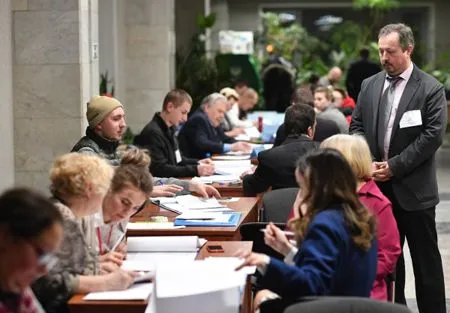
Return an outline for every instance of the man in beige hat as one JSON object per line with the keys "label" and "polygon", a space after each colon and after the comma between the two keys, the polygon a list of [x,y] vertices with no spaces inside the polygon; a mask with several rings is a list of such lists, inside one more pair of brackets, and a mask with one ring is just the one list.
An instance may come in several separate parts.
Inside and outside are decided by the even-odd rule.
{"label": "man in beige hat", "polygon": [[222,89],[221,88],[220,93],[227,98],[227,106],[225,115],[221,125],[225,132],[228,137],[235,137],[241,134],[244,134],[245,132],[244,128],[240,127],[235,127],[232,122],[233,115],[230,119],[230,115],[234,105],[237,107],[237,102],[239,99],[239,95],[234,88],[226,87]]}
{"label": "man in beige hat", "polygon": [[[115,98],[104,96],[94,96],[87,105],[87,109],[86,116],[89,124],[86,130],[86,135],[79,140],[72,149],[71,152],[75,152],[99,155],[107,160],[112,166],[118,166],[120,162],[120,156],[117,149],[121,142],[120,141],[126,129],[124,106]],[[214,187],[206,185],[197,180],[180,180],[173,178],[162,178],[154,177],[154,187],[152,196],[173,196],[184,189],[198,193],[204,197],[213,196],[220,197],[220,195]]]}

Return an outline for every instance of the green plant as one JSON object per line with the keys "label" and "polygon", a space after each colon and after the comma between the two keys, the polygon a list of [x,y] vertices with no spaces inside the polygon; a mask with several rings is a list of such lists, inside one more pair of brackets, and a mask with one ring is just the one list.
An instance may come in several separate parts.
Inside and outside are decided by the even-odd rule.
{"label": "green plant", "polygon": [[[107,70],[104,74],[100,74],[100,82],[99,91],[100,95],[106,95],[112,97],[114,97],[115,89],[112,80],[108,78],[108,72]],[[110,91],[108,91],[108,88],[109,84],[112,84]]]}

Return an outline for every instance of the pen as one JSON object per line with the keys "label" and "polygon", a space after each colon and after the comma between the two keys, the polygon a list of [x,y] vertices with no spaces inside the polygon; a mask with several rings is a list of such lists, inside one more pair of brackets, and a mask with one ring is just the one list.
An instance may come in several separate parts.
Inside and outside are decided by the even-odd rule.
{"label": "pen", "polygon": [[[294,236],[295,234],[294,232],[290,231],[283,231],[283,233],[287,236]],[[261,232],[265,233],[266,231],[266,229],[260,229]]]}
{"label": "pen", "polygon": [[119,245],[122,241],[125,235],[125,232],[123,232],[117,241],[113,246],[110,251],[115,251]]}

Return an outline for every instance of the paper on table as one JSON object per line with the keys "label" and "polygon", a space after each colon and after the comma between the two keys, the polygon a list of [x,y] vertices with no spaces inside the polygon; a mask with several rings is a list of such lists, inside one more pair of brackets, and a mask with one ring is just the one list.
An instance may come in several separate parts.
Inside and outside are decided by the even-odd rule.
{"label": "paper on table", "polygon": [[128,252],[195,252],[199,246],[199,238],[196,236],[146,236],[142,237],[128,237],[127,244]]}
{"label": "paper on table", "polygon": [[185,196],[180,196],[176,197],[177,199],[177,203],[183,206],[184,208],[189,209],[204,209],[222,207],[218,201],[214,198],[210,198],[206,199],[190,195],[183,195]]}
{"label": "paper on table", "polygon": [[[206,262],[213,262],[219,265],[226,270],[233,270],[239,266],[240,265],[241,265],[244,260],[236,257],[222,257],[219,256],[215,257],[208,257],[203,260]],[[250,275],[254,274],[256,270],[256,266],[248,266],[241,269],[240,272]]]}
{"label": "paper on table", "polygon": [[163,253],[159,252],[129,252],[127,255],[127,259],[124,263],[127,270],[150,270],[154,269],[156,264],[161,263],[173,263],[177,264],[192,261],[196,258],[198,252],[167,252]]}
{"label": "paper on table", "polygon": [[213,161],[215,168],[215,173],[222,175],[234,175],[239,176],[244,172],[249,170],[253,167],[250,160],[236,160],[234,161]]}
{"label": "paper on table", "polygon": [[211,176],[204,176],[199,178],[200,181],[206,184],[216,183],[225,182],[240,182],[241,180],[239,176],[240,175],[213,175]]}
{"label": "paper on table", "polygon": [[244,128],[245,134],[241,134],[235,137],[236,140],[242,140],[247,141],[254,138],[260,138],[261,136],[261,134],[256,127],[254,127]]}
{"label": "paper on table", "polygon": [[225,214],[221,212],[188,212],[190,213],[185,213],[180,215],[175,218],[179,219],[193,221],[206,221],[212,223],[216,222],[219,223],[225,223],[229,221],[230,219],[230,214]]}
{"label": "paper on table", "polygon": [[161,229],[175,229],[186,228],[183,226],[174,226],[174,222],[129,222],[127,225],[127,229],[130,230],[142,230]]}
{"label": "paper on table", "polygon": [[250,158],[250,153],[242,155],[221,155],[213,156],[212,159],[215,160],[249,160]]}
{"label": "paper on table", "polygon": [[144,283],[142,284],[135,284],[126,290],[120,291],[93,292],[86,295],[82,300],[144,300],[148,299],[150,295],[153,291],[153,283]]}
{"label": "paper on table", "polygon": [[[169,264],[159,263],[156,269],[156,294],[157,298],[178,297],[212,292],[234,287],[244,286],[246,279],[246,274],[232,270],[229,268],[222,268],[220,262],[193,261],[184,263],[174,267]],[[190,284],[183,284],[179,283],[180,277]]]}

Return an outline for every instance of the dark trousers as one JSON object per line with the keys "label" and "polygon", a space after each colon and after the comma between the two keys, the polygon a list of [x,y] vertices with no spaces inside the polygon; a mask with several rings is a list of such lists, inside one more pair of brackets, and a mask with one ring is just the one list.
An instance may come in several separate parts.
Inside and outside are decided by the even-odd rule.
{"label": "dark trousers", "polygon": [[[411,211],[404,210],[399,204],[390,183],[379,184],[380,188],[387,198],[392,202],[394,215],[398,226],[402,248],[406,238],[410,252],[414,273],[417,302],[420,313],[446,313],[445,293],[445,289],[441,256],[438,248],[435,218],[435,206],[425,210]],[[405,265],[403,252],[397,261],[395,291],[395,302],[399,303],[406,304],[404,291],[405,283]]]}

